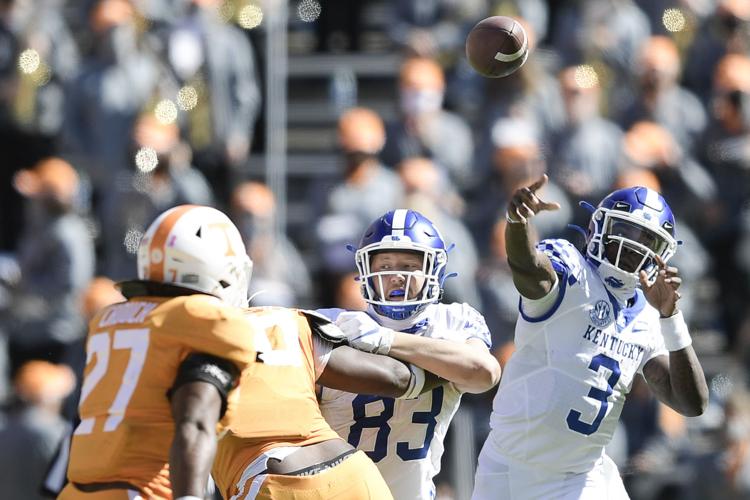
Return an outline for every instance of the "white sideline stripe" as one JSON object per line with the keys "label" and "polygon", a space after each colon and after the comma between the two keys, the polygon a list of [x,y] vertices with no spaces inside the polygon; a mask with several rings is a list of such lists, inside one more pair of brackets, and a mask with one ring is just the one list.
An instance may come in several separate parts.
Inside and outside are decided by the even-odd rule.
{"label": "white sideline stripe", "polygon": [[397,209],[394,213],[393,219],[393,223],[392,236],[404,236],[404,231],[405,221],[408,210],[406,209]]}

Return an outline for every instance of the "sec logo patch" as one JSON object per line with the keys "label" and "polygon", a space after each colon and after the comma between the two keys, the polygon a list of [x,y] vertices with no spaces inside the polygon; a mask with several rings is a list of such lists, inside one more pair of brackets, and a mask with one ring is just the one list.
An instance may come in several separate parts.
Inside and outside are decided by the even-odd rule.
{"label": "sec logo patch", "polygon": [[598,300],[590,312],[590,318],[592,323],[596,326],[602,328],[611,322],[610,316],[611,306],[607,301],[603,300]]}

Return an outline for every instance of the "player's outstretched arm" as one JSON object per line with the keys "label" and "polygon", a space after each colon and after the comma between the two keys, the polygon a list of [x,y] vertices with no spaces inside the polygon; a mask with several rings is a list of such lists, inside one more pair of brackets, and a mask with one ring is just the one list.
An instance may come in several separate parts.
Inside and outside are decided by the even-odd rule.
{"label": "player's outstretched arm", "polygon": [[[325,387],[360,394],[369,394],[396,398],[406,396],[413,397],[434,387],[443,381],[430,373],[418,373],[416,367],[409,367],[405,363],[389,357],[365,352],[346,346],[340,346],[332,350],[325,367],[316,382]],[[414,395],[406,394],[413,391]]]}
{"label": "player's outstretched arm", "polygon": [[681,283],[677,268],[668,266],[657,256],[660,269],[653,283],[648,282],[645,272],[641,271],[640,281],[643,292],[650,304],[659,311],[661,332],[669,355],[658,356],[647,363],[643,369],[645,379],[659,400],[685,416],[698,416],[704,412],[708,403],[708,390],[703,370],[692,346],[687,326],[677,305],[680,295],[677,290]]}
{"label": "player's outstretched arm", "polygon": [[216,426],[220,417],[222,405],[222,397],[213,384],[197,381],[183,384],[172,393],[171,399],[172,413],[175,424],[175,433],[170,452],[170,478],[174,497],[193,496],[204,499],[205,489],[216,450]]}
{"label": "player's outstretched arm", "polygon": [[522,296],[532,300],[542,298],[548,294],[557,280],[553,267],[547,256],[536,250],[535,246],[537,242],[529,223],[531,218],[539,212],[559,209],[560,205],[556,203],[544,202],[535,193],[547,183],[548,179],[547,174],[529,186],[521,188],[515,191],[509,203],[506,216],[507,224],[505,233],[507,258],[511,269],[515,286]]}

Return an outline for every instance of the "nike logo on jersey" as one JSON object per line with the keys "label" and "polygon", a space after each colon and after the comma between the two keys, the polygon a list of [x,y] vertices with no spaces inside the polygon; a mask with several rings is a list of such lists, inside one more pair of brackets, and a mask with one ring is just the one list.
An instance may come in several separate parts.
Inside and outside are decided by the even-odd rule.
{"label": "nike logo on jersey", "polygon": [[617,337],[591,325],[589,325],[582,337],[597,345],[602,347],[616,355],[639,362],[644,353],[645,348],[638,344],[623,341]]}

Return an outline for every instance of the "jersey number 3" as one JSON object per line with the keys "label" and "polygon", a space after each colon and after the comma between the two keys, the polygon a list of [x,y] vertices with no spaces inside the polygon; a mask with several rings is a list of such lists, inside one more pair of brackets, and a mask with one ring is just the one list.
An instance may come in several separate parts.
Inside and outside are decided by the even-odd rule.
{"label": "jersey number 3", "polygon": [[595,418],[591,424],[589,424],[580,420],[581,412],[571,409],[567,417],[567,424],[570,429],[576,432],[586,435],[590,435],[597,431],[607,411],[608,405],[608,398],[613,394],[613,389],[620,377],[621,373],[619,363],[615,360],[603,354],[598,354],[592,358],[589,368],[597,373],[601,367],[608,369],[611,373],[607,381],[607,389],[603,390],[593,387],[589,390],[588,397],[600,401],[601,405]]}
{"label": "jersey number 3", "polygon": [[[373,462],[378,462],[386,456],[388,451],[388,440],[391,430],[388,420],[393,416],[395,402],[393,398],[365,395],[358,395],[352,402],[354,423],[350,428],[348,441],[352,446],[357,447],[361,440],[363,429],[370,428],[378,429],[373,450],[365,452]],[[440,386],[432,390],[432,403],[429,411],[416,411],[412,416],[412,422],[416,424],[426,424],[425,437],[421,447],[414,449],[410,448],[408,442],[396,442],[396,453],[404,461],[416,460],[425,458],[432,440],[437,422],[436,418],[442,408],[443,396],[443,387]],[[382,400],[383,410],[379,415],[366,416],[366,405]]]}

